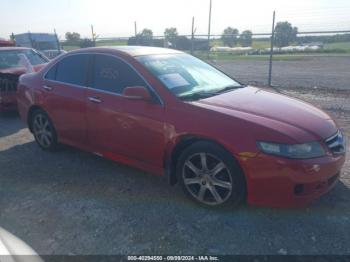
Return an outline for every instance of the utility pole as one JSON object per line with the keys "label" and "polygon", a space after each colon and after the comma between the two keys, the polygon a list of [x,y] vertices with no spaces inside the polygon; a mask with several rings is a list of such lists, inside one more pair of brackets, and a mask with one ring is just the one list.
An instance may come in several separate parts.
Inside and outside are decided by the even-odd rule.
{"label": "utility pole", "polygon": [[212,5],[212,0],[210,0],[209,13],[209,17],[208,32],[208,52],[207,57],[209,61],[210,55],[210,41],[211,25],[211,21]]}
{"label": "utility pole", "polygon": [[193,56],[194,48],[194,37],[195,31],[194,27],[195,19],[193,16],[192,20],[192,24],[191,37],[191,53]]}
{"label": "utility pole", "polygon": [[14,42],[15,42],[15,36],[13,32],[12,33],[10,37],[11,41]]}
{"label": "utility pole", "polygon": [[272,26],[271,41],[270,52],[269,69],[268,82],[268,86],[271,87],[272,85],[272,67],[273,55],[274,43],[275,25],[275,10],[273,13],[273,21]]}
{"label": "utility pole", "polygon": [[54,29],[54,34],[56,39],[57,45],[57,49],[60,54],[61,49],[60,44],[56,31],[56,29]]}
{"label": "utility pole", "polygon": [[94,29],[93,25],[91,25],[91,30],[92,36],[93,46],[96,46],[96,40],[95,36]]}
{"label": "utility pole", "polygon": [[134,25],[134,32],[135,30],[134,34],[135,32],[135,37],[136,45],[140,44],[139,43],[137,35],[137,23],[135,20]]}
{"label": "utility pole", "polygon": [[31,46],[31,48],[35,48],[36,49],[37,48],[32,37],[32,35],[30,31],[28,31],[28,36]]}

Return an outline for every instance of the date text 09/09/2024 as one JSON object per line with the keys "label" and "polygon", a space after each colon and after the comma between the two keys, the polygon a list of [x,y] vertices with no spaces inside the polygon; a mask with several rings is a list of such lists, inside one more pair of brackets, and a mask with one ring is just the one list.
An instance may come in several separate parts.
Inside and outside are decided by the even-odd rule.
{"label": "date text 09/09/2024", "polygon": [[129,256],[127,257],[128,261],[219,261],[219,258],[215,256],[208,256],[205,255],[201,256]]}

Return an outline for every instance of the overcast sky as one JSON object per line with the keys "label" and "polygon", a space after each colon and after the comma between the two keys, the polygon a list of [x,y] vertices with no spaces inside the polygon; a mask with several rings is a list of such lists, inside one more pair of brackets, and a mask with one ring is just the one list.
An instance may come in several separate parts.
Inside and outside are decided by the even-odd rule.
{"label": "overcast sky", "polygon": [[[104,37],[121,36],[129,36],[134,34],[134,21],[137,21],[138,29],[148,28],[152,29],[155,35],[161,35],[166,27],[176,27],[180,34],[190,34],[192,17],[194,16],[196,20],[197,33],[207,33],[209,0],[30,0],[0,0],[0,37],[7,38],[11,33],[36,32],[52,32],[55,27],[58,34],[63,40],[65,32],[70,31],[79,32],[83,37],[90,36],[90,24],[94,25],[97,34]],[[350,30],[350,0],[344,0],[230,0],[213,0],[212,27],[212,33],[220,34],[226,26],[231,26],[237,28],[241,31],[249,29],[257,33],[271,31],[272,10],[277,10],[277,21],[290,21],[302,31],[317,30]]]}

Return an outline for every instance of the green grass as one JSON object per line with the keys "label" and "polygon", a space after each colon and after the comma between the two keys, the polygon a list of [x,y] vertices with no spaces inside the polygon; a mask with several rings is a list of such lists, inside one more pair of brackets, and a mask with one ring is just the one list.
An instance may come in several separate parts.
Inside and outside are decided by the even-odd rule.
{"label": "green grass", "polygon": [[[269,61],[270,56],[268,54],[264,55],[240,55],[236,54],[218,53],[210,53],[210,60],[227,61],[243,60],[244,61]],[[306,60],[310,58],[308,57],[319,56],[332,56],[336,55],[341,56],[345,56],[350,57],[350,55],[342,53],[343,54],[341,54],[333,52],[331,53],[307,53],[285,54],[274,54],[273,57],[273,61],[297,61]],[[197,57],[203,60],[208,60],[208,56],[206,51],[200,52],[197,51],[193,54]]]}
{"label": "green grass", "polygon": [[327,50],[343,50],[347,52],[350,52],[350,42],[338,42],[336,43],[328,43],[324,45],[324,49]]}
{"label": "green grass", "polygon": [[96,46],[119,46],[128,45],[127,40],[101,40],[96,42]]}
{"label": "green grass", "polygon": [[[102,41],[97,41],[96,44],[97,47],[102,46],[116,46],[127,45],[127,41],[125,40],[100,40]],[[70,51],[81,48],[77,45],[74,46],[70,45],[65,45],[63,42],[62,44],[62,48],[66,51]]]}
{"label": "green grass", "polygon": [[[238,55],[234,54],[216,53],[211,53],[210,56],[210,60],[229,61],[239,60],[248,61],[269,61],[270,56],[268,55]],[[276,53],[273,57],[274,62],[275,61],[293,61],[304,60],[305,58],[304,56],[290,55],[276,55]],[[203,60],[207,60],[208,59],[207,52],[195,52],[195,56]]]}
{"label": "green grass", "polygon": [[254,49],[258,49],[269,48],[270,46],[270,41],[266,40],[253,40],[252,47]]}
{"label": "green grass", "polygon": [[[266,40],[253,39],[252,46],[253,49],[257,49],[268,48],[270,47],[270,41]],[[214,39],[210,41],[210,45],[213,46],[224,46],[223,41],[220,39]],[[239,46],[241,45],[236,45]]]}
{"label": "green grass", "polygon": [[70,51],[81,48],[79,46],[75,46],[65,45],[63,43],[62,48],[62,49],[66,51]]}
{"label": "green grass", "polygon": [[210,41],[210,45],[213,46],[223,46],[224,45],[222,40],[220,39],[214,39]]}

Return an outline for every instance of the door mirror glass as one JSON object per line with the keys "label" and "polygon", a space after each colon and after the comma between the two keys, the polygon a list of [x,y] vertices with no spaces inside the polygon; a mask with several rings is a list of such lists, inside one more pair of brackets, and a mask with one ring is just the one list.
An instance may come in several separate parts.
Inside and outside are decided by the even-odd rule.
{"label": "door mirror glass", "polygon": [[126,87],[123,91],[123,96],[129,99],[140,100],[150,102],[152,101],[152,97],[151,94],[147,88],[142,86],[135,86],[131,87]]}

